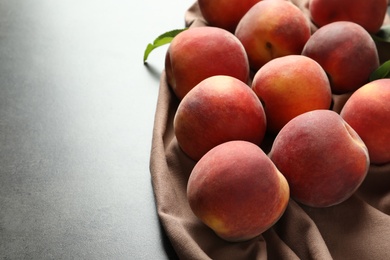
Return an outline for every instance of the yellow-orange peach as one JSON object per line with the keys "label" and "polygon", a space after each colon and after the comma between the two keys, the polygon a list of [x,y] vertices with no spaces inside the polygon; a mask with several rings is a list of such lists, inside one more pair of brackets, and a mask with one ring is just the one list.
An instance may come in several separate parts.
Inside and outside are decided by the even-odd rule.
{"label": "yellow-orange peach", "polygon": [[371,163],[377,164],[390,163],[390,79],[379,79],[366,84],[353,93],[347,101],[341,111],[340,114],[344,119],[359,135],[367,146]]}
{"label": "yellow-orange peach", "polygon": [[367,148],[357,133],[344,121],[340,115],[331,110],[315,110],[299,115],[286,124],[278,134],[275,139],[269,154],[270,158],[286,178],[289,184],[292,198],[303,204],[314,207],[326,207],[339,204],[351,197],[366,177],[370,163]]}
{"label": "yellow-orange peach", "polygon": [[367,83],[370,75],[379,65],[379,60],[377,48],[370,34],[362,27],[356,23],[343,21],[341,22],[334,22],[326,25],[318,29],[310,38],[303,49],[302,54],[316,60],[322,66],[329,76],[331,86],[333,94],[341,94],[355,91],[358,88]]}
{"label": "yellow-orange peach", "polygon": [[167,81],[176,95],[180,100],[197,84],[204,79],[216,75],[226,75],[234,77],[247,84],[249,77],[249,65],[247,56],[244,47],[236,37],[231,33],[223,29],[214,27],[195,27],[184,31],[177,35],[172,41],[167,51],[165,62],[165,68],[167,77]]}
{"label": "yellow-orange peach", "polygon": [[298,7],[288,1],[280,0],[263,0],[254,5],[243,17],[240,21],[236,29],[235,34],[244,46],[248,55],[250,65],[253,70],[256,71],[267,62],[278,57],[294,54],[300,54],[307,40],[309,39],[311,32],[309,20]]}
{"label": "yellow-orange peach", "polygon": [[194,167],[189,178],[187,188],[187,197],[191,208],[195,215],[208,226],[219,236],[225,240],[235,242],[248,240],[259,235],[268,229],[279,220],[288,205],[289,197],[289,187],[285,178],[261,149],[254,144],[244,141],[230,141],[217,146],[208,152]]}
{"label": "yellow-orange peach", "polygon": [[348,21],[356,23],[360,25],[370,33],[377,33],[383,24],[386,13],[388,1],[386,0],[342,0],[344,1],[336,0],[310,0],[309,7],[311,18],[316,25],[320,27],[333,22],[340,21]]}
{"label": "yellow-orange peach", "polygon": [[179,145],[184,152],[192,159],[196,161],[200,159],[204,154],[217,145],[227,141],[236,140],[243,140],[252,142],[259,145],[262,141],[266,130],[266,119],[262,104],[250,87],[234,77],[228,76],[213,76],[204,80],[194,87],[183,99],[178,106],[174,119],[174,132]]}
{"label": "yellow-orange peach", "polygon": [[197,0],[199,8],[203,17],[208,23],[211,26],[222,28],[234,33],[235,29],[237,25],[241,19],[252,6],[262,0]]}
{"label": "yellow-orange peach", "polygon": [[262,102],[265,110],[267,121],[267,127],[270,133],[276,134],[285,124],[293,118],[302,113],[317,109],[330,109],[332,98],[329,81],[325,72],[317,62],[307,57],[300,55],[290,55],[274,59],[264,65],[255,75],[252,84],[252,88]]}

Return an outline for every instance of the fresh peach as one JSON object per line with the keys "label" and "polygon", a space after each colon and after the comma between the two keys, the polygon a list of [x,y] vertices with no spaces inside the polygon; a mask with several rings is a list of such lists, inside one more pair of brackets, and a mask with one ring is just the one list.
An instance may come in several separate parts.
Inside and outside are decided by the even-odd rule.
{"label": "fresh peach", "polygon": [[377,164],[390,163],[390,79],[379,79],[366,84],[353,93],[347,101],[341,111],[340,114],[344,119],[359,135],[367,146],[371,163]]}
{"label": "fresh peach", "polygon": [[263,0],[254,5],[243,17],[240,21],[236,29],[235,34],[244,46],[248,55],[250,66],[255,72],[266,63],[271,60],[278,57],[294,54],[300,54],[307,40],[309,39],[311,32],[309,20],[298,7],[288,1],[280,0]]}
{"label": "fresh peach", "polygon": [[177,109],[174,119],[174,132],[180,147],[190,158],[196,161],[200,159],[204,154],[217,145],[227,141],[236,140],[244,140],[252,142],[259,145],[262,141],[265,134],[266,126],[266,119],[262,104],[250,87],[234,77],[228,76],[212,76],[202,81],[189,92],[180,103]]}
{"label": "fresh peach", "polygon": [[247,84],[250,74],[248,59],[244,47],[236,37],[231,33],[223,29],[214,27],[195,27],[184,31],[177,35],[172,41],[167,51],[165,62],[165,66],[168,84],[170,85],[176,95],[180,100],[196,85],[205,78],[216,75],[226,75],[234,77]]}
{"label": "fresh peach", "polygon": [[187,197],[191,208],[194,213],[201,221],[212,229],[217,235],[226,240],[235,242],[248,240],[261,234],[278,221],[284,212],[289,202],[289,186],[286,180],[269,158],[259,147],[252,143],[244,141],[230,141],[217,146],[208,152],[194,167],[189,178],[187,188]]}
{"label": "fresh peach", "polygon": [[235,29],[237,25],[241,19],[252,6],[262,0],[197,0],[199,8],[203,17],[207,22],[211,26],[222,28],[234,33]]}
{"label": "fresh peach", "polygon": [[370,34],[361,26],[352,22],[342,21],[328,24],[318,29],[310,38],[303,49],[302,54],[316,60],[322,66],[329,76],[331,86],[333,94],[342,94],[355,91],[358,88],[367,83],[370,75],[379,65],[379,60],[377,48]]}
{"label": "fresh peach", "polygon": [[315,110],[299,115],[286,124],[278,134],[275,139],[269,154],[270,158],[286,178],[290,186],[292,198],[303,204],[314,207],[326,207],[339,204],[348,199],[358,188],[366,177],[370,163],[367,148],[357,133],[344,121],[340,115],[331,110]]}
{"label": "fresh peach", "polygon": [[290,55],[273,59],[258,70],[254,77],[252,84],[252,88],[262,102],[265,110],[267,121],[267,127],[270,133],[276,134],[288,121],[302,113],[317,109],[329,109],[331,105],[332,99],[330,84],[325,72],[317,62],[307,57],[300,55]]}
{"label": "fresh peach", "polygon": [[374,34],[379,31],[384,21],[386,13],[388,2],[387,0],[342,0],[344,1],[336,0],[310,0],[309,7],[311,18],[316,25],[320,27],[333,22],[340,21],[348,21],[356,23],[360,25],[370,33]]}

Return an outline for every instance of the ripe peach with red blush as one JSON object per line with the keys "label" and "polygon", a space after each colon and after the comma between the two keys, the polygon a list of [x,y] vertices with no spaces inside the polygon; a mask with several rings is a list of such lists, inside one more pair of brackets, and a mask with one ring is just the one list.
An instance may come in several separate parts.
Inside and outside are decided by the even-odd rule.
{"label": "ripe peach with red blush", "polygon": [[255,75],[252,84],[252,88],[262,102],[265,110],[267,121],[267,128],[270,133],[275,134],[289,121],[296,116],[309,111],[317,109],[329,109],[331,105],[332,99],[331,89],[327,75],[320,65],[312,59],[301,55],[290,55],[273,59],[260,68]]}
{"label": "ripe peach with red blush", "polygon": [[341,111],[340,114],[343,118],[359,135],[367,146],[371,163],[378,164],[390,163],[390,79],[379,79],[366,84],[353,93],[347,101]]}
{"label": "ripe peach with red blush", "polygon": [[309,7],[311,18],[316,25],[320,27],[333,22],[340,21],[348,21],[356,23],[360,25],[370,33],[374,34],[377,33],[383,24],[386,13],[388,2],[387,0],[342,0],[344,1],[336,0],[310,0]]}
{"label": "ripe peach with red blush", "polygon": [[207,22],[211,26],[222,28],[234,33],[235,29],[237,25],[241,19],[252,6],[262,0],[197,0],[199,8],[203,17]]}
{"label": "ripe peach with red blush", "polygon": [[333,94],[342,94],[352,92],[368,82],[370,74],[379,67],[379,58],[377,49],[375,43],[369,33],[361,26],[352,22],[342,21],[328,24],[318,29],[310,38],[307,42],[302,52],[302,55],[310,57],[319,63],[327,73],[329,77]]}
{"label": "ripe peach with red blush", "polygon": [[189,157],[196,161],[200,159],[204,154],[214,147],[224,142],[235,140],[245,140],[260,145],[265,134],[266,128],[266,119],[263,107],[259,99],[249,86],[234,77],[226,76],[213,76],[204,80],[194,87],[183,99],[178,106],[174,119],[174,132],[180,147]]}
{"label": "ripe peach with red blush", "polygon": [[167,81],[176,95],[180,100],[196,85],[201,81],[209,77],[216,75],[226,75],[234,77],[245,83],[249,81],[249,65],[247,56],[244,48],[240,41],[231,33],[223,29],[215,27],[194,27],[179,33],[172,41],[167,51],[165,62],[165,69],[167,77]]}
{"label": "ripe peach with red blush", "polygon": [[240,21],[236,29],[235,34],[244,46],[248,56],[251,68],[256,71],[266,63],[275,58],[293,54],[300,54],[306,42],[309,38],[311,34],[311,30],[309,20],[300,9],[289,1],[279,0],[263,0],[254,5],[243,17]]}
{"label": "ripe peach with red blush", "polygon": [[217,235],[226,240],[235,242],[248,240],[261,234],[277,222],[284,212],[289,202],[289,186],[285,178],[279,171],[265,153],[255,144],[244,141],[230,141],[214,147],[199,160],[193,169],[189,178],[187,188],[187,197],[191,208],[195,215],[205,224],[215,231]]}
{"label": "ripe peach with red blush", "polygon": [[366,177],[370,163],[367,147],[353,128],[346,123],[340,115],[331,110],[315,110],[299,115],[286,124],[278,134],[275,139],[269,154],[270,158],[286,178],[290,186],[292,198],[303,204],[314,207],[326,207],[339,204],[351,197]]}

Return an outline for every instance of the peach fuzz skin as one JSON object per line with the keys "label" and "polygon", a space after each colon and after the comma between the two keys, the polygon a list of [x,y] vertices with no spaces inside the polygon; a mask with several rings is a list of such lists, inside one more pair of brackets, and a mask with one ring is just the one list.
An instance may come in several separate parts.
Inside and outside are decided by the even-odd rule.
{"label": "peach fuzz skin", "polygon": [[332,101],[332,96],[329,81],[325,72],[319,64],[313,60],[307,57],[299,55],[290,55],[274,59],[263,66],[255,75],[251,87],[263,104],[267,120],[267,128],[269,133],[275,134],[289,121],[293,118],[302,113],[317,109],[329,109]]}
{"label": "peach fuzz skin", "polygon": [[289,202],[289,187],[285,178],[261,149],[257,146],[251,143],[243,141],[231,141],[222,144],[212,149],[195,165],[190,175],[187,187],[187,197],[191,208],[195,215],[218,235],[225,240],[235,242],[248,240],[261,234],[278,221],[284,212]]}
{"label": "peach fuzz skin", "polygon": [[259,145],[262,141],[266,130],[266,120],[263,106],[255,94],[249,86],[234,78],[229,76],[214,76],[204,80],[192,89],[179,104],[174,119],[174,132],[180,147],[190,158],[196,161],[200,159],[204,154],[217,145],[227,141],[236,140],[245,140]]}
{"label": "peach fuzz skin", "polygon": [[390,79],[380,79],[371,82],[363,86],[353,93],[347,101],[341,111],[340,114],[344,119],[359,135],[367,146],[371,163],[376,164],[390,163],[390,83]]}
{"label": "peach fuzz skin", "polygon": [[250,8],[255,4],[262,0],[198,0],[198,5],[203,17],[208,23],[211,26],[219,27],[227,30],[234,33],[237,25],[241,19]]}
{"label": "peach fuzz skin", "polygon": [[327,207],[339,204],[348,199],[358,188],[366,177],[370,163],[367,148],[359,136],[336,112],[329,110],[315,110],[301,115],[291,120],[279,133],[275,140],[269,155],[276,166],[283,174],[286,178],[290,186],[291,192],[291,197],[302,204],[313,207]]}
{"label": "peach fuzz skin", "polygon": [[225,30],[214,27],[194,27],[180,33],[172,40],[166,54],[165,63],[165,69],[167,77],[167,81],[176,95],[180,100],[196,85],[202,80],[215,75],[226,75],[234,77],[248,84],[250,73],[248,59],[244,48],[237,38],[231,33]]}
{"label": "peach fuzz skin", "polygon": [[301,54],[307,56],[317,61],[327,73],[330,80],[331,87],[334,94],[342,94],[352,92],[363,85],[368,82],[369,77],[372,72],[379,67],[379,58],[376,46],[370,35],[360,25],[350,22],[335,22],[322,27],[315,32],[307,42]]}
{"label": "peach fuzz skin", "polygon": [[374,34],[378,32],[382,25],[385,17],[388,3],[387,0],[314,0],[310,0],[309,7],[311,18],[316,25],[320,27],[333,22],[340,21],[348,21],[356,23],[360,25],[370,33]]}
{"label": "peach fuzz skin", "polygon": [[248,55],[250,65],[252,70],[256,71],[266,63],[271,60],[278,57],[294,54],[300,54],[307,40],[309,39],[311,32],[309,20],[298,7],[288,1],[280,0],[263,0],[256,4],[243,16],[236,29],[235,34],[244,46]]}

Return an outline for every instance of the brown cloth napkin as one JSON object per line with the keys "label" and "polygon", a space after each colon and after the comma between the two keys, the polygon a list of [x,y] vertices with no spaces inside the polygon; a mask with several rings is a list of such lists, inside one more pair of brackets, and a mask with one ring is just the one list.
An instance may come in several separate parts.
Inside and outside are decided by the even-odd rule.
{"label": "brown cloth napkin", "polygon": [[[188,158],[179,148],[173,129],[173,118],[179,102],[166,82],[166,76],[164,71],[161,76],[153,133],[150,168],[158,215],[162,225],[178,257],[185,260],[196,259],[311,259],[390,259],[390,165],[371,166],[367,177],[357,192],[348,200],[338,205],[326,208],[313,208],[302,205],[291,199],[285,212],[279,221],[272,227],[261,235],[249,241],[236,243],[226,242],[215,235],[213,231],[200,222],[192,212],[186,198],[186,189],[187,181],[195,162]],[[185,21],[187,26],[202,26],[206,25],[200,13],[196,2],[185,14]],[[339,112],[349,95],[334,96],[334,110]],[[308,14],[308,0],[290,0]],[[390,45],[384,45],[380,52],[382,57],[390,54]]]}

